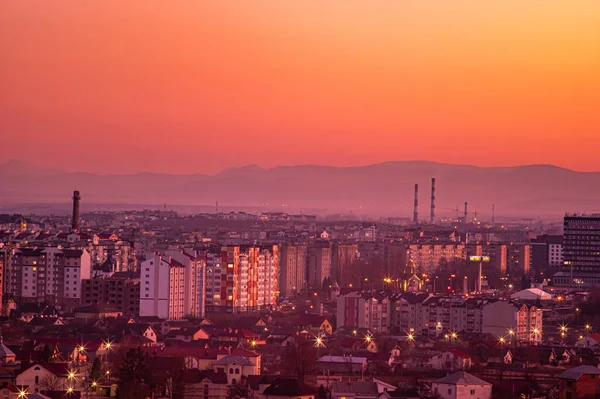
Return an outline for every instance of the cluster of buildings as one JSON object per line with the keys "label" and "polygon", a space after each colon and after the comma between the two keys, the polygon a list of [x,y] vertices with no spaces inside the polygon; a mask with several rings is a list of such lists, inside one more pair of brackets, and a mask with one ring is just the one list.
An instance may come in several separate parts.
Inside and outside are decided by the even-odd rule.
{"label": "cluster of buildings", "polygon": [[543,339],[543,307],[513,299],[508,301],[484,298],[470,298],[446,296],[436,296],[424,293],[410,293],[386,295],[386,292],[376,293],[352,292],[338,296],[336,311],[337,326],[346,326],[351,328],[368,329],[375,333],[398,335],[416,335],[437,339],[441,337],[451,339],[453,333],[461,332],[468,333],[485,333],[511,340],[520,345],[540,345]]}

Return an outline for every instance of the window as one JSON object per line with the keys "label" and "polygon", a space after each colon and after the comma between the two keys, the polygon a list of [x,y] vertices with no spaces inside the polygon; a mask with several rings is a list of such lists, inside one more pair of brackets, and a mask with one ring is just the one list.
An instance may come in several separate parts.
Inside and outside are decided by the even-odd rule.
{"label": "window", "polygon": [[452,390],[450,387],[448,390],[448,395],[451,395],[452,394]]}
{"label": "window", "polygon": [[36,375],[35,378],[35,384],[39,384],[39,376]]}
{"label": "window", "polygon": [[236,368],[235,370],[235,374],[240,374],[240,372],[239,368]]}
{"label": "window", "polygon": [[473,388],[471,391],[470,389],[470,394],[473,395],[475,395],[475,391]]}
{"label": "window", "polygon": [[233,368],[230,368],[229,370],[229,374],[233,374],[234,373]]}

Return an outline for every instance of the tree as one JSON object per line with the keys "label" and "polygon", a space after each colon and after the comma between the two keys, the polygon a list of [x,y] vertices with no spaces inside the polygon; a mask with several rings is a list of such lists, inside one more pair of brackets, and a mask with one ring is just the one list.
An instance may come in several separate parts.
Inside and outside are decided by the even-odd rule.
{"label": "tree", "polygon": [[90,370],[89,379],[92,381],[99,381],[102,376],[102,366],[99,357],[96,357],[92,365]]}
{"label": "tree", "polygon": [[140,347],[132,348],[126,352],[124,357],[121,361],[118,374],[121,382],[119,388],[119,399],[143,399],[147,394],[149,389],[149,385],[151,381],[151,374],[148,366],[149,358]]}
{"label": "tree", "polygon": [[61,379],[57,376],[53,374],[49,373],[45,377],[41,379],[40,384],[39,384],[42,389],[42,391],[54,391],[60,388],[62,384],[62,383]]}
{"label": "tree", "polygon": [[314,371],[315,366],[317,359],[314,343],[308,340],[302,340],[296,344],[288,344],[284,352],[282,359],[285,374],[297,376],[299,380],[303,381],[304,376]]}
{"label": "tree", "polygon": [[40,355],[40,361],[44,363],[50,363],[52,359],[53,355],[52,351],[51,350],[47,344],[45,345],[44,346],[42,352]]}

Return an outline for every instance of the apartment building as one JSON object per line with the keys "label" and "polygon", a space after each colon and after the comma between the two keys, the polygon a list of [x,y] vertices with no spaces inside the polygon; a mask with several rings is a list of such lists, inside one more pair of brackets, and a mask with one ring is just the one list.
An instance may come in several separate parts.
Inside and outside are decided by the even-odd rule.
{"label": "apartment building", "polygon": [[164,319],[177,320],[189,317],[203,317],[205,309],[205,265],[204,260],[199,258],[196,254],[184,249],[170,249],[160,253],[155,253],[147,257],[147,260],[142,263],[140,270],[140,316],[157,316]]}
{"label": "apartment building", "polygon": [[408,246],[410,261],[416,266],[417,270],[423,273],[433,273],[438,267],[441,261],[444,260],[448,262],[459,260],[467,260],[467,255],[466,246],[462,244],[412,244]]}
{"label": "apartment building", "polygon": [[276,305],[279,294],[279,254],[278,247],[274,246],[267,249],[254,247],[242,248],[235,246],[223,247],[219,253],[210,252],[206,254],[206,304],[207,310],[212,312],[221,311],[236,313],[268,308]]}
{"label": "apartment building", "polygon": [[337,297],[337,327],[344,326],[358,328],[365,328],[369,329],[375,333],[387,333],[390,326],[390,321],[391,303],[390,298],[382,294],[364,294],[360,292],[353,292]]}
{"label": "apartment building", "polygon": [[498,302],[488,303],[483,307],[482,318],[482,332],[513,340],[518,344],[540,344],[542,341],[543,328],[542,309],[536,306],[510,301],[496,301]]}
{"label": "apartment building", "polygon": [[307,266],[307,246],[303,245],[284,245],[281,247],[280,262],[280,282],[279,284],[282,297],[288,297],[300,292],[306,288]]}
{"label": "apartment building", "polygon": [[82,280],[90,278],[91,261],[89,252],[84,249],[65,249],[59,246],[50,247],[23,247],[12,249],[5,249],[2,255],[6,261],[4,273],[5,281],[4,287],[6,293],[12,295],[17,302],[47,302],[63,308],[75,307],[80,305],[82,296]]}
{"label": "apartment building", "polygon": [[82,297],[82,305],[103,304],[108,305],[125,315],[134,316],[138,316],[140,312],[140,282],[139,273],[122,272],[118,272],[107,278],[93,278],[83,280]]}
{"label": "apartment building", "polygon": [[341,286],[345,286],[351,282],[349,278],[352,268],[358,259],[358,245],[354,244],[340,244],[334,243],[332,247],[332,265],[331,278]]}
{"label": "apartment building", "polygon": [[323,281],[327,278],[331,277],[332,261],[332,243],[321,241],[323,242],[318,242],[312,245],[308,248],[308,287],[312,290],[318,290],[322,288]]}

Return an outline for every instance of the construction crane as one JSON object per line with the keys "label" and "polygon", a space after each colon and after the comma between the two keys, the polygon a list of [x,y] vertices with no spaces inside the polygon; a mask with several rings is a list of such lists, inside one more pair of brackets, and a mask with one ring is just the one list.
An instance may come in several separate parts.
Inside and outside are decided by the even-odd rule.
{"label": "construction crane", "polygon": [[455,212],[456,216],[456,220],[459,220],[459,211],[460,211],[458,206],[455,208],[446,208],[446,210],[450,210]]}

